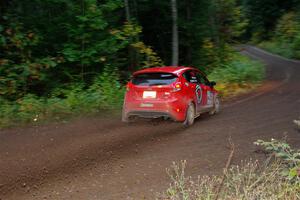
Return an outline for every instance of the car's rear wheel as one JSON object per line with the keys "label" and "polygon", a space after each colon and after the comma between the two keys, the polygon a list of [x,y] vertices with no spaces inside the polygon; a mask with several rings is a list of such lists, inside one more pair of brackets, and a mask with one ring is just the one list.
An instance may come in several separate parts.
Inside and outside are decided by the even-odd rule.
{"label": "car's rear wheel", "polygon": [[194,122],[195,116],[195,108],[193,103],[190,103],[187,109],[186,114],[186,118],[184,122],[183,123],[184,126],[187,127],[191,126]]}
{"label": "car's rear wheel", "polygon": [[219,113],[221,109],[220,100],[221,99],[217,96],[215,99],[214,103],[214,107],[213,108],[209,113],[211,115],[213,115]]}

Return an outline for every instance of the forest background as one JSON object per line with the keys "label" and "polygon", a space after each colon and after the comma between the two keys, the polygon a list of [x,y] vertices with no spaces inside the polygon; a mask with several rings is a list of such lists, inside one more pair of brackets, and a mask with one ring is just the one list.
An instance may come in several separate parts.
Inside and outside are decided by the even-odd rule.
{"label": "forest background", "polygon": [[142,68],[166,65],[196,66],[209,75],[210,79],[218,82],[218,87],[224,96],[229,96],[256,86],[263,79],[264,71],[262,64],[238,54],[233,47],[239,44],[250,43],[289,58],[300,59],[300,0],[184,0],[180,1],[172,0],[30,0],[0,0],[0,127],[10,126],[14,124],[58,119],[120,108],[122,104],[125,86],[132,72]]}

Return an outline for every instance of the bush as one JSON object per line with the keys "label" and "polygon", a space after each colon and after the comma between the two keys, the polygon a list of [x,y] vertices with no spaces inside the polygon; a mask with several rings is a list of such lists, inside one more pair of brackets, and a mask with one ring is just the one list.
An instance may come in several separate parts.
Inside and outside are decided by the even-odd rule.
{"label": "bush", "polygon": [[0,117],[0,127],[9,125],[13,123],[19,123],[17,122],[26,123],[31,121],[35,121],[39,118],[44,118],[45,116],[45,110],[46,108],[44,99],[36,97],[35,95],[29,94],[15,102],[10,102],[2,99],[1,102],[0,108],[1,112]]}
{"label": "bush", "polygon": [[44,97],[39,97],[32,94],[28,94],[14,102],[3,99],[0,98],[0,127],[4,127],[19,123],[24,123],[42,121],[54,119],[58,119],[78,115],[90,113],[96,113],[102,110],[107,110],[120,109],[122,105],[124,92],[124,87],[120,84],[117,72],[113,69],[106,67],[104,71],[93,82],[90,87],[87,87],[83,84],[76,84],[68,88],[57,88],[48,98]]}
{"label": "bush", "polygon": [[109,109],[120,108],[122,104],[125,91],[123,86],[121,86],[118,73],[117,73],[116,69],[106,66],[103,72],[100,76],[95,79],[94,84],[88,89],[89,93],[94,94],[93,97],[97,97],[99,99],[94,99],[98,104],[99,108],[104,108]]}
{"label": "bush", "polygon": [[283,167],[282,171],[282,175],[288,178],[289,180],[294,181],[300,183],[300,150],[295,150],[291,148],[289,144],[288,144],[284,141],[274,140],[276,139],[271,139],[271,141],[266,142],[268,141],[259,140],[255,142],[255,144],[264,148],[267,152],[268,153],[274,156],[278,159],[282,161]]}
{"label": "bush", "polygon": [[257,61],[251,60],[244,56],[238,55],[234,55],[233,59],[227,64],[224,64],[214,69],[209,75],[209,79],[217,82],[216,88],[220,91],[223,96],[231,96],[235,95],[239,93],[245,92],[257,86],[261,82],[264,77],[264,68],[263,64]]}

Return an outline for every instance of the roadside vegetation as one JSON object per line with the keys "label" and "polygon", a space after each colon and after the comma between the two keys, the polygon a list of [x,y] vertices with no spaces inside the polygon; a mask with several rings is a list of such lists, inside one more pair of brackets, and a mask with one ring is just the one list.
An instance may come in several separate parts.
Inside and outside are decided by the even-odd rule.
{"label": "roadside vegetation", "polygon": [[167,171],[172,181],[168,190],[158,199],[181,200],[209,200],[207,199],[216,200],[220,199],[251,200],[255,199],[266,200],[295,200],[300,199],[300,150],[294,150],[286,142],[273,139],[267,142],[260,140],[254,143],[261,148],[261,150],[269,156],[264,163],[252,160],[244,161],[238,166],[226,167],[222,176],[186,177],[185,172],[186,164],[185,160],[178,164],[173,163],[172,167]]}
{"label": "roadside vegetation", "polygon": [[298,15],[294,12],[289,12],[281,17],[278,22],[275,29],[275,33],[273,37],[272,36],[270,40],[261,42],[257,45],[260,47],[265,49],[266,50],[275,54],[278,54],[284,57],[292,59],[300,59],[300,16]]}
{"label": "roadside vegetation", "polygon": [[[105,67],[102,73],[95,77],[90,85],[86,85],[80,82],[65,88],[57,88],[44,97],[40,97],[34,94],[27,94],[15,101],[11,101],[0,98],[0,127],[6,127],[19,124],[34,123],[38,123],[48,121],[59,121],[76,116],[93,115],[105,111],[120,111],[123,103],[123,96],[125,92],[125,87],[121,80],[118,71],[109,67]],[[224,98],[230,97],[250,91],[257,87],[261,82],[264,76],[264,67],[260,62],[251,60],[248,58],[237,53],[233,53],[231,59],[228,63],[215,68],[209,73],[209,79],[218,82],[216,87],[220,92],[221,96]]]}
{"label": "roadside vegetation", "polygon": [[20,98],[15,101],[9,101],[0,98],[0,127],[5,127],[19,124],[32,123],[39,123],[45,121],[54,121],[52,120],[60,121],[71,117],[95,114],[108,110],[112,111],[121,109],[124,92],[125,92],[124,87],[120,82],[118,74],[115,70],[107,67],[99,76],[95,78],[91,85],[87,86],[81,83],[74,84],[68,88],[57,88],[46,97],[42,97],[32,94],[27,94],[21,98]]}
{"label": "roadside vegetation", "polygon": [[208,77],[209,79],[217,82],[216,89],[220,91],[221,96],[224,98],[229,98],[241,94],[246,93],[256,88],[261,84],[265,74],[265,68],[263,64],[259,61],[254,61],[247,57],[238,54],[234,54],[232,60],[225,64],[223,64],[213,69],[213,70]]}
{"label": "roadside vegetation", "polygon": [[249,39],[250,43],[258,46],[266,50],[275,54],[278,54],[287,58],[300,59],[300,5],[299,1],[289,0],[283,2],[277,1],[273,1],[263,0],[258,2],[254,1],[246,1],[245,13],[248,19],[250,19],[249,24],[247,28],[247,32],[244,36]]}

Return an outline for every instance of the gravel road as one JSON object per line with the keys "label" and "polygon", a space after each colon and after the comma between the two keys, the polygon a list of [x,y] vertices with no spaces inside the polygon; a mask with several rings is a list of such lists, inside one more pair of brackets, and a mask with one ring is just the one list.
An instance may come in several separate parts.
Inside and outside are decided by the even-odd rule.
{"label": "gravel road", "polygon": [[170,181],[166,173],[166,168],[170,167],[173,161],[187,160],[187,175],[205,175],[220,173],[226,162],[229,152],[227,139],[231,137],[237,148],[234,157],[233,164],[239,164],[241,160],[252,159],[261,159],[264,155],[255,153],[253,142],[259,139],[282,138],[287,135],[288,140],[293,146],[300,147],[300,133],[296,129],[292,121],[300,117],[300,62],[285,59],[270,54],[251,46],[244,46],[241,52],[255,59],[259,59],[266,63],[267,69],[267,77],[264,85],[252,93],[224,103],[223,111],[219,114],[211,117],[204,115],[197,119],[194,125],[187,129],[182,128],[180,124],[169,122],[160,122],[156,123],[142,122],[129,125],[121,123],[119,118],[111,117],[99,117],[74,120],[68,123],[55,123],[47,125],[8,129],[0,130],[0,200],[7,200],[73,199],[96,200],[154,199],[157,192],[165,191]]}

